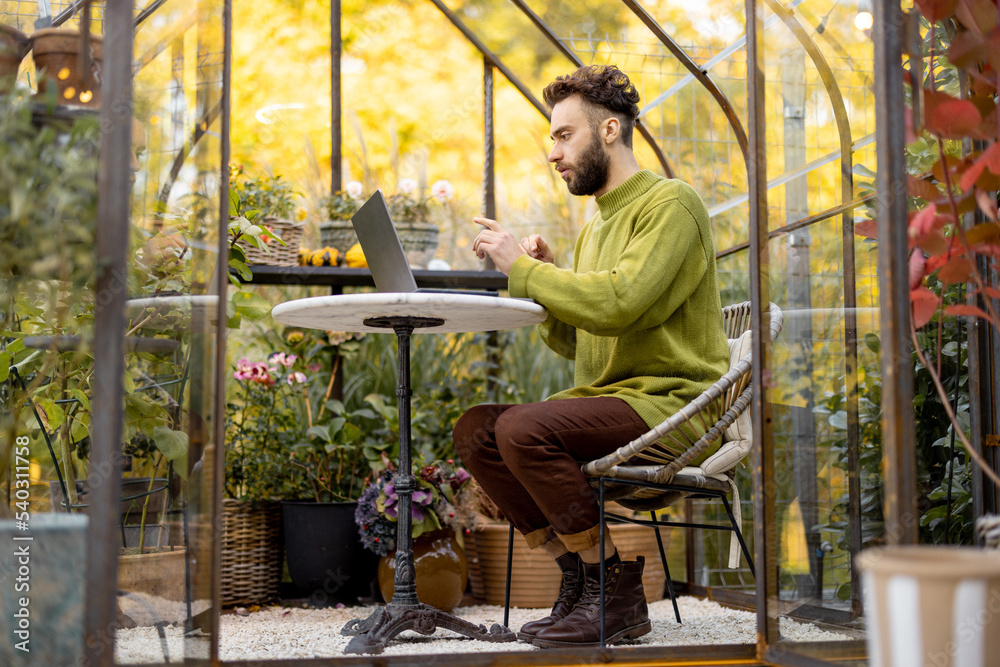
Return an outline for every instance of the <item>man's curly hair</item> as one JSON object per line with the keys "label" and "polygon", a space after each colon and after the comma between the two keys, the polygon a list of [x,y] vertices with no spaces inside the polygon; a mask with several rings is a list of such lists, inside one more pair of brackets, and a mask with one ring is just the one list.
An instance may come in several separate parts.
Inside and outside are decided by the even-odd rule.
{"label": "man's curly hair", "polygon": [[610,113],[618,118],[621,124],[621,133],[623,142],[627,147],[632,147],[632,131],[639,114],[639,94],[627,76],[614,65],[594,65],[581,67],[571,74],[558,77],[543,90],[543,99],[550,109],[560,102],[574,95],[580,95],[587,102],[588,116],[594,129]]}

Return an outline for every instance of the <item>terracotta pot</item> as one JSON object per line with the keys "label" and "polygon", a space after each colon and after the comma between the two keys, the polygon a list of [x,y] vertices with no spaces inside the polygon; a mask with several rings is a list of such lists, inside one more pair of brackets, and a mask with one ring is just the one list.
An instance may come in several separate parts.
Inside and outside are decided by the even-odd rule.
{"label": "terracotta pot", "polygon": [[21,61],[28,51],[29,43],[27,36],[15,28],[5,25],[0,25],[0,94],[5,93],[12,89]]}
{"label": "terracotta pot", "polygon": [[[550,608],[557,597],[561,580],[561,573],[553,560],[540,549],[530,550],[522,535],[515,531],[511,588],[511,606],[523,608]],[[473,592],[482,591],[485,602],[492,605],[503,605],[505,597],[506,565],[509,523],[491,523],[477,526],[472,532],[466,534],[466,543],[474,543],[475,562],[470,569],[483,580],[473,582]],[[654,532],[651,528],[633,525],[617,524],[610,526],[612,538],[624,560],[633,560],[638,555],[643,555],[646,560],[643,573],[643,584],[647,602],[663,599],[665,579]],[[666,550],[668,542],[668,533],[664,529],[661,533]]]}
{"label": "terracotta pot", "polygon": [[[414,540],[413,547],[416,576],[417,596],[421,602],[445,611],[450,611],[461,602],[468,582],[468,568],[465,553],[452,530],[445,529],[423,534]],[[390,601],[394,592],[395,560],[395,551],[380,560],[378,570],[379,587],[384,599]]]}
{"label": "terracotta pot", "polygon": [[38,73],[38,94],[43,95],[51,84],[58,88],[58,103],[95,107],[100,105],[101,97],[100,89],[102,50],[102,36],[90,34],[91,64],[89,75],[84,77],[79,62],[82,44],[82,37],[80,31],[63,29],[47,28],[35,32],[30,36],[33,57]]}
{"label": "terracotta pot", "polygon": [[997,667],[1000,663],[1000,554],[993,550],[920,545],[867,550],[859,556],[866,612],[868,651],[872,665],[933,665],[937,667]]}

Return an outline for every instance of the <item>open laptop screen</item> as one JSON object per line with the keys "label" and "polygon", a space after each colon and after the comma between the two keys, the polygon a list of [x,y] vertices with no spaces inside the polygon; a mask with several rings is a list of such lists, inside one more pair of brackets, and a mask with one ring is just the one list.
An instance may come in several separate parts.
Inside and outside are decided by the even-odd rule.
{"label": "open laptop screen", "polygon": [[387,203],[381,191],[377,190],[351,218],[353,226],[356,232],[378,292],[442,292],[494,296],[499,294],[494,291],[466,290],[435,288],[418,288],[408,261],[390,215]]}
{"label": "open laptop screen", "polygon": [[417,290],[417,286],[399,238],[391,219],[387,204],[381,190],[377,190],[352,217],[352,222],[362,248],[376,287],[379,292],[413,292]]}

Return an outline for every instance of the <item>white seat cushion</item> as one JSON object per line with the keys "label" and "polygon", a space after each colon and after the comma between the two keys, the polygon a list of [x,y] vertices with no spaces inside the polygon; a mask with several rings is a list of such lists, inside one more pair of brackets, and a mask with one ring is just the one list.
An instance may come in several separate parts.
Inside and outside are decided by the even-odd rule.
{"label": "white seat cushion", "polygon": [[[752,434],[749,408],[738,417],[736,421],[725,430],[722,439],[723,443],[714,454],[701,463],[700,468],[708,475],[718,474],[730,470],[750,451],[752,443]],[[730,360],[730,369],[734,368],[736,364],[752,351],[752,332],[748,330],[738,338],[729,340]]]}

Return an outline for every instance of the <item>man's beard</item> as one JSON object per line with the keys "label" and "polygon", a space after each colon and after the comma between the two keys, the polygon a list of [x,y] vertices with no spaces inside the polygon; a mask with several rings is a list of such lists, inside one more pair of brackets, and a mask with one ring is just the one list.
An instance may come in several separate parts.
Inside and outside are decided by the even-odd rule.
{"label": "man's beard", "polygon": [[595,130],[591,143],[575,165],[569,165],[573,176],[572,180],[567,180],[567,186],[570,193],[579,196],[591,196],[604,187],[608,180],[610,168],[610,158],[604,150]]}

